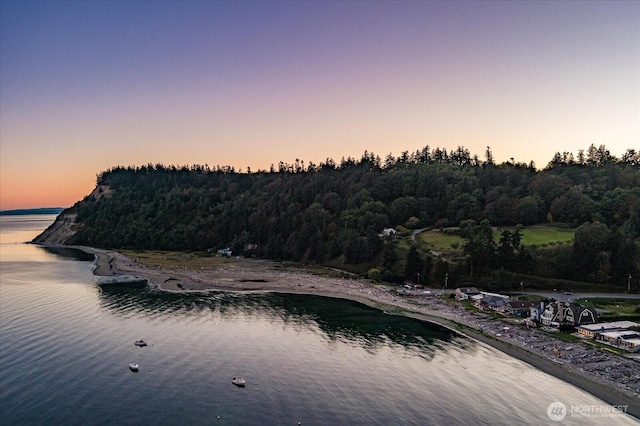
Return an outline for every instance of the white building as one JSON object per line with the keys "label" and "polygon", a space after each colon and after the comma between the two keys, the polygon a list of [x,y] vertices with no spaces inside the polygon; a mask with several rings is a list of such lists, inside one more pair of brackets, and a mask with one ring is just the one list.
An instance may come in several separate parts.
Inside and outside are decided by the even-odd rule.
{"label": "white building", "polygon": [[382,232],[378,235],[381,237],[388,237],[394,235],[395,235],[399,232],[398,231],[392,228],[384,228]]}
{"label": "white building", "polygon": [[597,323],[593,324],[581,325],[577,328],[580,335],[584,337],[591,338],[596,338],[597,335],[607,332],[617,331],[624,330],[635,327],[640,327],[640,325],[637,323],[629,321],[615,321],[617,322]]}

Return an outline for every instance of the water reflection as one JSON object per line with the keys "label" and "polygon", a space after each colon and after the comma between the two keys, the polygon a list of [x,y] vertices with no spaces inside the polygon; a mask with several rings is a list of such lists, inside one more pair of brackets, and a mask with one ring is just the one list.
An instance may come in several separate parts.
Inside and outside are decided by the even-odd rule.
{"label": "water reflection", "polygon": [[311,331],[322,334],[329,343],[338,341],[361,347],[373,352],[385,347],[397,345],[423,358],[431,358],[436,350],[445,345],[454,345],[466,350],[473,349],[474,342],[446,328],[433,324],[405,317],[386,314],[378,310],[354,301],[317,296],[269,293],[252,294],[217,292],[204,294],[168,293],[146,288],[106,285],[99,288],[100,306],[111,314],[120,317],[143,316],[150,318],[180,317],[188,321],[208,316],[225,319],[231,321],[240,317],[259,321],[280,322],[286,326],[306,332]]}
{"label": "water reflection", "polygon": [[55,247],[39,246],[38,247],[51,254],[59,258],[67,260],[84,261],[93,261],[95,258],[95,256],[82,250],[73,248],[59,246]]}
{"label": "water reflection", "polygon": [[46,247],[24,242],[5,243],[3,240],[0,252],[0,260],[4,263],[14,262],[18,263],[31,262],[53,262],[62,260],[69,261],[94,261],[94,256],[81,250],[77,249],[62,247]]}
{"label": "water reflection", "polygon": [[45,229],[49,225],[54,221],[56,215],[28,215],[22,216],[4,215],[0,217],[0,243],[5,244],[12,244],[29,242]]}

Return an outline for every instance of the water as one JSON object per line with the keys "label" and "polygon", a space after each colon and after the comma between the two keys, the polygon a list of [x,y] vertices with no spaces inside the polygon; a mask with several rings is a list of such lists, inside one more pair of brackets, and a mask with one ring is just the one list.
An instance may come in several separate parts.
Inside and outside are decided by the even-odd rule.
{"label": "water", "polygon": [[[436,325],[390,315],[351,301],[298,295],[212,293],[192,295],[163,293],[142,288],[97,286],[91,272],[92,260],[74,251],[52,251],[22,242],[29,241],[54,220],[54,216],[1,216],[0,237],[0,425],[78,424],[255,425],[379,425],[554,424],[546,414],[550,402],[560,401],[567,405],[607,405],[594,397],[502,353]],[[566,418],[561,424],[602,424],[603,418]],[[637,424],[631,417],[617,416],[606,421],[617,424]],[[248,380],[246,388],[235,388],[230,380],[238,375]],[[139,349],[132,343],[142,337],[151,345]],[[132,373],[127,366],[137,361],[141,371]]]}

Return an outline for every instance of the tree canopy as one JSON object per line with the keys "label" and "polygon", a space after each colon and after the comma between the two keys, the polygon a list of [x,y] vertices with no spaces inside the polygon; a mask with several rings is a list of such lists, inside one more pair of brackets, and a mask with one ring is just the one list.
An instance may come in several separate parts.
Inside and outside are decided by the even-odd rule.
{"label": "tree canopy", "polygon": [[[592,146],[576,155],[557,153],[544,170],[537,170],[534,164],[510,162],[496,164],[488,146],[484,161],[461,146],[452,151],[427,146],[413,153],[406,151],[396,158],[389,153],[384,159],[366,150],[360,159],[344,158],[339,162],[329,159],[319,164],[297,160],[292,164],[281,162],[267,170],[240,172],[229,166],[179,166],[156,164],[140,166],[118,166],[97,174],[97,190],[69,210],[77,214],[78,229],[71,243],[116,249],[122,248],[202,251],[230,247],[236,254],[248,251],[260,257],[313,263],[350,265],[365,264],[392,279],[415,279],[420,273],[425,281],[439,268],[440,274],[445,268],[427,253],[403,253],[390,247],[394,244],[380,235],[384,227],[410,229],[461,226],[465,252],[474,271],[470,276],[493,270],[530,270],[536,258],[521,247],[519,231],[503,233],[497,243],[490,235],[492,227],[561,222],[578,228],[570,271],[557,268],[558,274],[573,278],[607,281],[638,270],[636,239],[640,234],[640,154],[631,149],[618,159],[603,146]],[[613,252],[626,255],[626,261],[614,258]]]}

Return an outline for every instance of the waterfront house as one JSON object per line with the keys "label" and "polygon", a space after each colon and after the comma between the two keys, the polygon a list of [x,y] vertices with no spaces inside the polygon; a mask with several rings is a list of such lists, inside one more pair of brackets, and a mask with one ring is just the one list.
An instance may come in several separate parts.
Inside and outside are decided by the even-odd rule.
{"label": "waterfront house", "polygon": [[558,328],[561,327],[578,327],[587,324],[592,324],[597,322],[597,313],[595,308],[582,306],[576,303],[567,304],[559,301],[554,303],[548,303],[540,318],[540,322],[544,325]]}
{"label": "waterfront house", "polygon": [[455,293],[455,298],[458,300],[469,300],[473,296],[481,294],[479,290],[475,287],[459,287],[461,288],[456,288]]}
{"label": "waterfront house", "polygon": [[529,309],[529,319],[538,322],[540,322],[541,318],[542,313],[543,315],[545,304],[544,306],[544,302],[541,301],[538,305],[532,306]]}
{"label": "waterfront house", "polygon": [[504,304],[505,304],[506,299],[502,297],[498,296],[489,296],[484,298],[480,300],[481,305],[487,308],[494,310],[498,310],[502,309]]}
{"label": "waterfront house", "polygon": [[556,303],[549,303],[545,306],[544,310],[540,316],[540,322],[546,326],[559,327],[560,323],[559,318],[559,310]]}
{"label": "waterfront house", "polygon": [[621,342],[620,346],[621,348],[630,352],[640,352],[640,338],[631,338],[627,339],[623,339]]}
{"label": "waterfront house", "polygon": [[539,307],[541,302],[540,300],[536,301],[510,301],[506,302],[505,307],[506,312],[510,315],[516,317],[524,317],[528,316],[530,312],[530,308],[535,307]]}
{"label": "waterfront house", "polygon": [[613,331],[618,331],[627,329],[640,327],[640,325],[637,323],[629,321],[615,321],[617,322],[598,323],[588,324],[584,324],[577,327],[578,333],[581,336],[586,338],[595,339],[597,335],[603,333]]}
{"label": "waterfront house", "polygon": [[640,334],[638,331],[630,330],[619,330],[617,331],[611,331],[599,333],[597,334],[597,338],[603,343],[620,348],[627,351],[636,352],[640,351]]}
{"label": "waterfront house", "polygon": [[588,307],[582,306],[576,303],[572,303],[564,308],[564,317],[565,323],[572,326],[577,327],[581,325],[590,324],[596,323],[598,317],[596,309],[592,307]]}
{"label": "waterfront house", "polygon": [[610,331],[597,334],[599,339],[600,340],[606,343],[613,344],[621,341],[619,340],[636,338],[640,337],[640,335],[637,331],[629,330],[620,330],[616,331]]}

